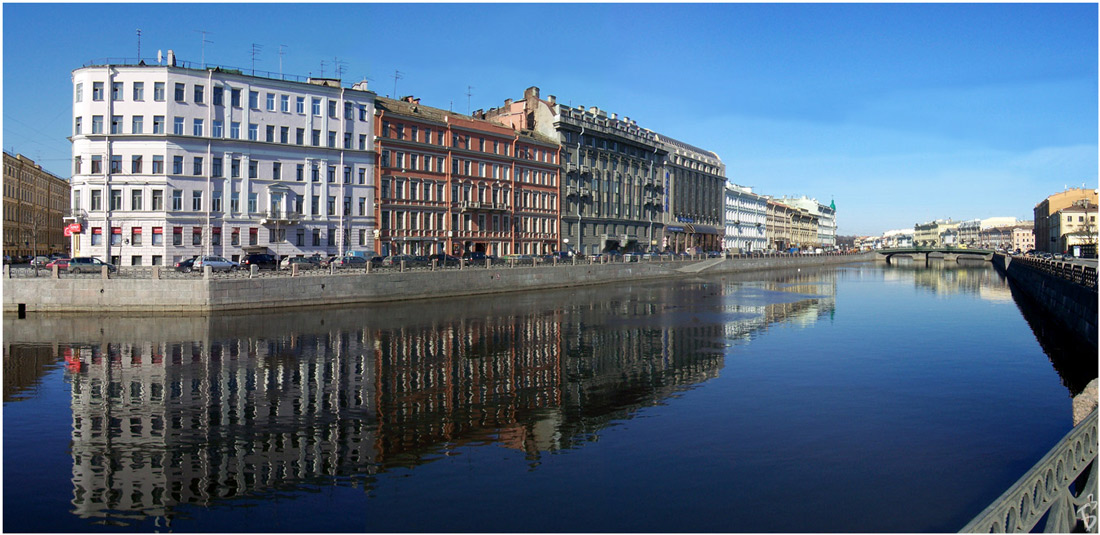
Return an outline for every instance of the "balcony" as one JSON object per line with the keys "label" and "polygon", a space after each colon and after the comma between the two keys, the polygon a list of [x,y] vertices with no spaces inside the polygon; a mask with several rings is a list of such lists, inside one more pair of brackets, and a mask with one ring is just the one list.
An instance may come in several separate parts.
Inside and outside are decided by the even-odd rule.
{"label": "balcony", "polygon": [[460,210],[464,212],[477,210],[482,211],[508,211],[508,205],[504,203],[483,202],[473,201],[462,201],[460,204]]}
{"label": "balcony", "polygon": [[82,209],[73,209],[68,212],[63,214],[63,221],[71,221],[75,223],[83,224],[87,218],[87,212]]}
{"label": "balcony", "polygon": [[294,225],[300,223],[302,217],[301,213],[282,211],[269,211],[260,213],[261,221],[261,225],[280,225],[285,226]]}

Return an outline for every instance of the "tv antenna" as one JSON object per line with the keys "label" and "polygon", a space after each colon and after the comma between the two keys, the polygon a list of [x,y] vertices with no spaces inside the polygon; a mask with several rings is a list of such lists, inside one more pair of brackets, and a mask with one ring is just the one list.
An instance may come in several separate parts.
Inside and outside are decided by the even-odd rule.
{"label": "tv antenna", "polygon": [[193,30],[201,34],[202,38],[201,43],[201,60],[202,68],[205,69],[205,44],[209,43],[213,44],[214,42],[206,39],[207,34],[212,33],[205,30]]}
{"label": "tv antenna", "polygon": [[140,63],[141,60],[141,37],[142,31],[140,28],[136,30],[137,38],[137,56]]}
{"label": "tv antenna", "polygon": [[283,75],[283,57],[285,53],[284,49],[288,46],[284,44],[280,44],[278,52],[279,60],[279,69],[280,77],[284,76]]}
{"label": "tv antenna", "polygon": [[393,98],[398,99],[396,90],[397,84],[397,80],[403,78],[403,74],[399,70],[395,70],[393,77],[394,79],[394,83]]}
{"label": "tv antenna", "polygon": [[257,57],[262,50],[262,45],[253,43],[251,45],[251,50],[250,54],[252,63],[252,74],[255,75],[255,64]]}
{"label": "tv antenna", "polygon": [[338,58],[334,57],[333,65],[334,64],[335,77],[342,80],[343,74],[346,70],[346,66],[347,62],[338,60]]}
{"label": "tv antenna", "polygon": [[467,113],[469,115],[471,111],[471,104],[472,88],[473,87],[468,85],[466,95],[468,100]]}

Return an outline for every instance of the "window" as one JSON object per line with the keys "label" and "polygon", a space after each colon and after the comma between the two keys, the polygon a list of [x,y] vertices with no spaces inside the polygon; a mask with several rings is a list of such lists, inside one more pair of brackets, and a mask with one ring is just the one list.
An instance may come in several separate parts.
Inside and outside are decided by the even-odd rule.
{"label": "window", "polygon": [[366,169],[362,167],[358,169],[358,184],[360,185],[364,185],[365,183],[365,175]]}
{"label": "window", "polygon": [[289,95],[280,95],[280,109],[282,112],[289,113]]}
{"label": "window", "polygon": [[266,142],[274,142],[275,134],[275,125],[266,125],[265,131],[266,135]]}
{"label": "window", "polygon": [[382,121],[382,132],[381,136],[384,137],[389,137],[389,122],[387,121]]}
{"label": "window", "polygon": [[212,104],[216,106],[224,106],[224,88],[220,86],[214,86],[212,94]]}
{"label": "window", "polygon": [[175,83],[174,88],[174,100],[177,102],[183,102],[185,98],[185,84],[181,83]]}
{"label": "window", "polygon": [[223,137],[224,132],[223,131],[223,121],[219,120],[212,120],[212,137],[219,138]]}
{"label": "window", "polygon": [[320,146],[320,130],[316,129],[312,129],[312,145],[315,146]]}
{"label": "window", "polygon": [[152,174],[164,174],[164,156],[158,155],[154,155],[152,161]]}
{"label": "window", "polygon": [[311,215],[319,215],[320,210],[319,209],[319,199],[318,195],[311,198]]}
{"label": "window", "polygon": [[312,182],[319,182],[319,171],[317,163],[311,163],[311,178]]}
{"label": "window", "polygon": [[249,228],[249,245],[257,245],[258,239],[258,229],[254,228]]}
{"label": "window", "polygon": [[193,227],[193,231],[192,233],[193,237],[192,241],[192,245],[202,245],[202,227]]}
{"label": "window", "polygon": [[223,159],[220,157],[212,157],[212,166],[211,177],[223,177]]}
{"label": "window", "polygon": [[137,115],[132,117],[132,134],[143,134],[143,116]]}
{"label": "window", "polygon": [[296,99],[296,112],[299,114],[304,114],[304,108],[305,98],[299,95]]}
{"label": "window", "polygon": [[134,82],[132,86],[133,100],[136,101],[144,101],[144,82]]}
{"label": "window", "polygon": [[222,212],[222,191],[216,190],[212,192],[212,205],[211,210],[215,212]]}
{"label": "window", "polygon": [[297,164],[296,173],[296,181],[300,182],[304,180],[304,164]]}
{"label": "window", "polygon": [[194,99],[193,99],[195,103],[199,104],[203,103],[204,99],[204,89],[205,89],[203,85],[194,85],[194,92],[193,90]]}
{"label": "window", "polygon": [[193,176],[201,176],[203,169],[203,157],[193,157]]}
{"label": "window", "polygon": [[321,116],[321,98],[314,97],[311,101],[311,107],[312,115],[317,116]]}
{"label": "window", "polygon": [[240,178],[240,158],[233,158],[231,161],[231,178]]}
{"label": "window", "polygon": [[266,93],[266,103],[268,111],[275,111],[275,107],[276,95],[273,93]]}
{"label": "window", "polygon": [[153,134],[164,134],[164,116],[153,116]]}
{"label": "window", "polygon": [[174,135],[184,135],[184,117],[174,117],[174,126],[173,131]]}
{"label": "window", "polygon": [[365,104],[358,104],[359,116],[359,121],[367,121],[367,108]]}
{"label": "window", "polygon": [[351,182],[351,167],[349,166],[344,166],[343,179],[343,183],[348,184],[352,183]]}
{"label": "window", "polygon": [[254,123],[250,123],[248,126],[248,139],[251,141],[258,141],[258,125]]}
{"label": "window", "polygon": [[249,91],[249,109],[259,109],[258,102],[258,91]]}
{"label": "window", "polygon": [[83,83],[77,83],[75,87],[75,102],[82,102],[83,98]]}
{"label": "window", "polygon": [[328,131],[328,142],[327,146],[330,148],[336,148],[336,131]]}
{"label": "window", "polygon": [[131,190],[131,211],[139,211],[144,209],[143,204],[143,194],[142,190],[138,189]]}
{"label": "window", "polygon": [[173,156],[173,174],[179,175],[183,173],[183,156]]}
{"label": "window", "polygon": [[272,180],[281,180],[281,162],[273,162],[272,167]]}
{"label": "window", "polygon": [[118,211],[122,210],[122,191],[119,189],[110,189],[110,210],[114,211]]}
{"label": "window", "polygon": [[240,246],[240,227],[233,227],[231,234],[231,246]]}
{"label": "window", "polygon": [[172,211],[182,211],[182,190],[173,190],[172,195]]}
{"label": "window", "polygon": [[301,145],[305,144],[304,143],[304,128],[296,128],[296,144]]}
{"label": "window", "polygon": [[328,104],[328,113],[329,117],[333,118],[337,118],[337,103],[335,100],[329,99]]}
{"label": "window", "polygon": [[320,230],[316,228],[312,230],[312,246],[320,246],[321,244],[320,234]]}
{"label": "window", "polygon": [[92,134],[103,134],[103,116],[99,115],[94,115],[92,118]]}
{"label": "window", "polygon": [[280,143],[287,144],[289,141],[289,127],[283,125],[280,129]]}
{"label": "window", "polygon": [[163,211],[163,190],[158,189],[154,189],[152,192],[152,205],[151,209],[154,211]]}
{"label": "window", "polygon": [[395,126],[396,134],[396,138],[399,139],[404,139],[404,125],[402,124],[396,124]]}
{"label": "window", "polygon": [[74,134],[78,135],[82,134],[82,117],[76,117],[75,119]]}
{"label": "window", "polygon": [[[257,193],[248,193],[248,213],[257,213]],[[256,243],[252,242],[250,243],[254,245]]]}
{"label": "window", "polygon": [[239,212],[239,201],[240,197],[239,192],[235,191],[231,193],[231,202],[230,211],[234,213]]}
{"label": "window", "polygon": [[154,82],[154,101],[159,102],[165,101],[165,82]]}
{"label": "window", "polygon": [[173,227],[173,244],[178,246],[182,244],[183,227]]}
{"label": "window", "polygon": [[367,150],[366,147],[366,138],[367,140],[366,134],[360,134],[359,137],[359,142],[358,149],[361,150]]}
{"label": "window", "polygon": [[123,82],[112,82],[111,87],[111,100],[116,101],[122,100],[123,86]]}
{"label": "window", "polygon": [[352,149],[352,134],[350,133],[345,133],[344,136],[344,143],[343,148],[348,149]]}
{"label": "window", "polygon": [[197,119],[197,118],[193,120],[193,135],[199,137],[203,136],[203,119]]}
{"label": "window", "polygon": [[110,161],[110,173],[122,173],[122,164],[121,155],[112,155]]}
{"label": "window", "polygon": [[258,178],[258,160],[250,160],[248,165],[249,171],[249,178]]}
{"label": "window", "polygon": [[202,211],[202,200],[203,192],[200,190],[194,190],[192,198],[192,211]]}
{"label": "window", "polygon": [[102,191],[98,189],[91,189],[91,211],[98,211],[102,210]]}
{"label": "window", "polygon": [[152,245],[157,246],[163,245],[163,227],[152,227]]}
{"label": "window", "polygon": [[327,183],[335,183],[336,167],[330,165],[327,169]]}
{"label": "window", "polygon": [[423,141],[427,144],[430,144],[432,139],[432,130],[430,129],[426,129],[424,133],[425,135],[425,141]]}
{"label": "window", "polygon": [[92,228],[91,243],[93,246],[98,245],[102,245],[102,228],[95,227],[97,228]]}
{"label": "window", "polygon": [[362,216],[366,215],[366,197],[358,197],[358,216]]}
{"label": "window", "polygon": [[121,134],[122,132],[121,124],[122,122],[122,116],[111,116],[110,134]]}
{"label": "window", "polygon": [[240,139],[240,127],[241,123],[236,121],[231,122],[230,138],[235,139]]}
{"label": "window", "polygon": [[301,246],[305,246],[305,234],[304,229],[300,228],[297,231],[296,245]]}
{"label": "window", "polygon": [[142,157],[141,155],[133,155],[132,157],[131,174],[140,174],[143,172]]}
{"label": "window", "polygon": [[93,82],[93,88],[92,97],[93,101],[102,101],[104,96],[103,94],[104,88],[104,82]]}
{"label": "window", "polygon": [[231,105],[234,107],[241,107],[241,89],[237,88],[231,88]]}

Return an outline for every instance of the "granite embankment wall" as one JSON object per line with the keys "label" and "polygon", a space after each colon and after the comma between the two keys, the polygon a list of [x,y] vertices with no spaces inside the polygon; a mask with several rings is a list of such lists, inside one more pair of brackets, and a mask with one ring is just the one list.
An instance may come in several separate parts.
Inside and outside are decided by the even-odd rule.
{"label": "granite embankment wall", "polygon": [[1050,262],[1014,259],[1010,256],[996,254],[993,260],[995,268],[1004,273],[1025,294],[1039,305],[1054,319],[1096,347],[1098,340],[1098,294],[1095,285],[1095,271],[1091,275],[1091,280],[1086,276],[1077,276],[1082,282],[1072,280],[1073,273],[1067,270],[1059,277],[1055,264]]}
{"label": "granite embankment wall", "polygon": [[488,294],[612,283],[624,280],[644,280],[691,276],[695,274],[728,273],[848,263],[869,260],[869,255],[808,255],[726,259],[720,260],[563,265],[426,270],[318,274],[249,276],[245,273],[234,276],[153,279],[113,275],[109,278],[93,277],[71,277],[3,278],[3,308],[6,313],[18,311],[68,313],[164,312],[200,314],[221,311],[368,303]]}

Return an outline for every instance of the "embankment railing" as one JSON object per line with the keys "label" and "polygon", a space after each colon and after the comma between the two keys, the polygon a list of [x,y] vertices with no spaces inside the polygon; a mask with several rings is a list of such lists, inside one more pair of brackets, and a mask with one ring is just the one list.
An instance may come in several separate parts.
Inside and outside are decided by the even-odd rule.
{"label": "embankment railing", "polygon": [[1097,289],[1097,268],[1068,262],[1046,259],[1026,257],[1012,257],[1011,262],[1018,262],[1044,273],[1071,281],[1093,289]]}

